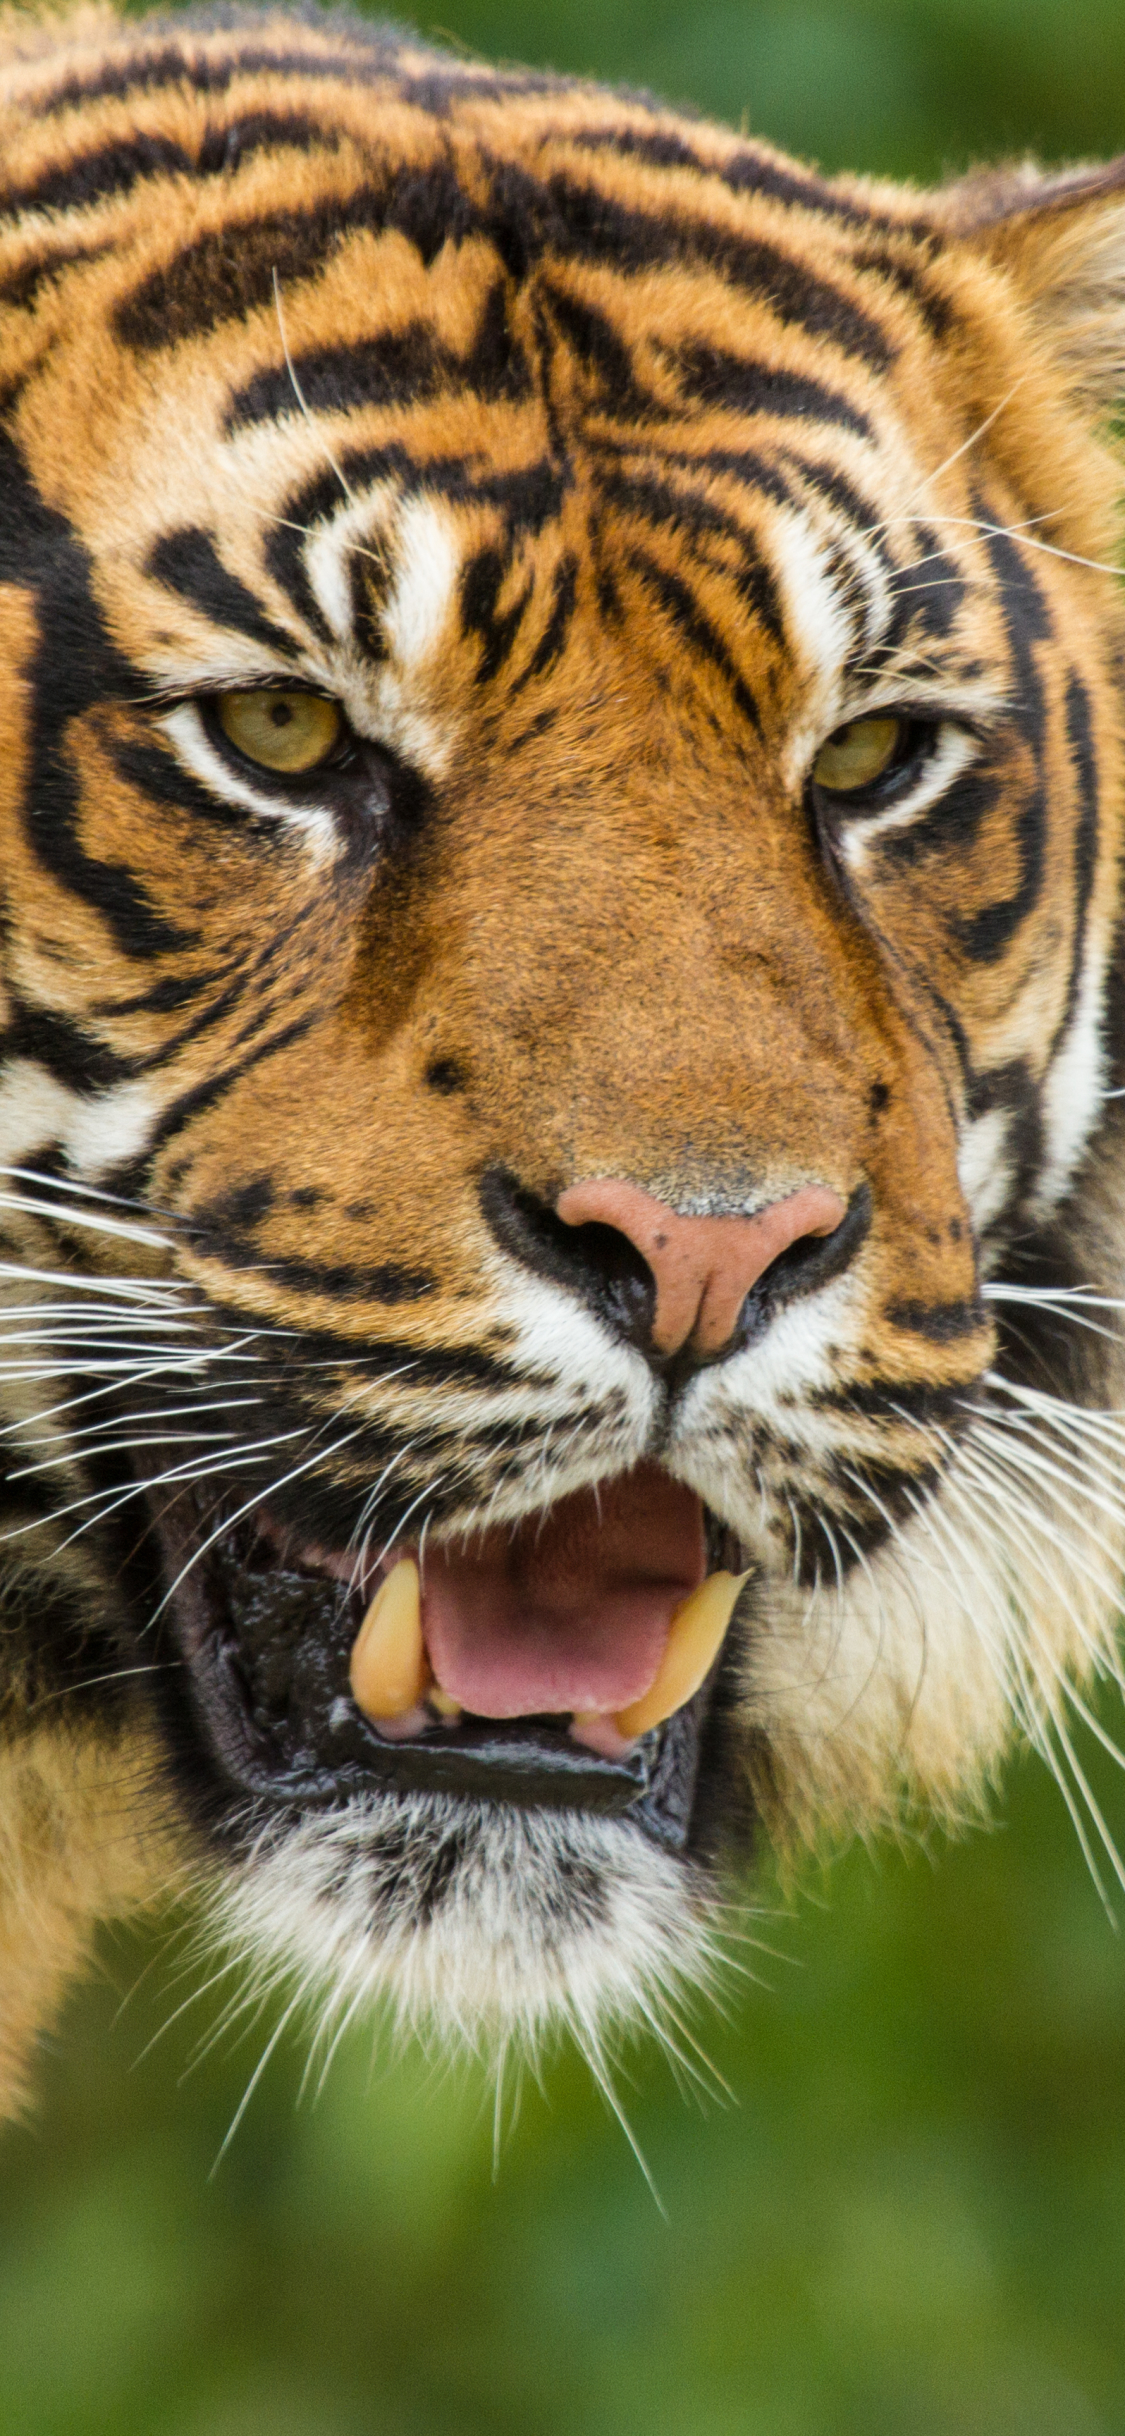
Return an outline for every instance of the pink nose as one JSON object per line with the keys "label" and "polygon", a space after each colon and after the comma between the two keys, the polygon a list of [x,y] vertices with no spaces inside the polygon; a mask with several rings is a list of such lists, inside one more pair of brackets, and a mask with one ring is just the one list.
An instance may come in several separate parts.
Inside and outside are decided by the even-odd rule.
{"label": "pink nose", "polygon": [[776,1258],[800,1238],[832,1234],[847,1213],[844,1201],[830,1189],[810,1184],[749,1217],[683,1217],[638,1186],[614,1179],[598,1179],[569,1186],[557,1200],[557,1215],[574,1227],[595,1223],[615,1229],[632,1243],[651,1271],[657,1289],[652,1338],[656,1351],[670,1356],[689,1343],[700,1354],[716,1354],[730,1341],[745,1297]]}

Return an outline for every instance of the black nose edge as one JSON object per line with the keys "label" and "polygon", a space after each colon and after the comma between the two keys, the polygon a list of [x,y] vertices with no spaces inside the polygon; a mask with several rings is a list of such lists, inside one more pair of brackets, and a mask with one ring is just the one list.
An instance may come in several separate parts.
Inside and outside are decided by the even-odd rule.
{"label": "black nose edge", "polygon": [[656,1304],[656,1285],[650,1268],[630,1240],[616,1228],[600,1223],[567,1225],[550,1205],[520,1184],[510,1171],[495,1167],[484,1174],[480,1189],[481,1210],[498,1244],[532,1272],[572,1291],[623,1339],[648,1355]]}
{"label": "black nose edge", "polygon": [[872,1194],[865,1181],[852,1193],[844,1218],[830,1236],[801,1238],[777,1257],[745,1298],[731,1340],[715,1352],[700,1356],[686,1348],[672,1356],[658,1354],[651,1345],[657,1290],[651,1270],[628,1237],[612,1226],[596,1223],[568,1226],[550,1205],[518,1182],[511,1172],[498,1166],[485,1172],[480,1185],[481,1210],[499,1246],[532,1272],[574,1292],[620,1339],[639,1350],[661,1378],[674,1389],[699,1370],[725,1360],[754,1342],[786,1305],[817,1290],[843,1272],[861,1248],[872,1222]]}

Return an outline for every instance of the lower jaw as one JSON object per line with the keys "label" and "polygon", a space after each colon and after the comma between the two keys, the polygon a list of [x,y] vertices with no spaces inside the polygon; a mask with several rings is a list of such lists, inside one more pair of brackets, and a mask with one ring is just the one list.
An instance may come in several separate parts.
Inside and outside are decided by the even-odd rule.
{"label": "lower jaw", "polygon": [[465,1711],[454,1721],[432,1716],[418,1732],[387,1739],[366,1719],[351,1696],[348,1669],[363,1602],[327,1570],[280,1562],[246,1529],[222,1535],[179,1500],[157,1518],[166,1577],[178,1584],[169,1601],[192,1737],[213,1757],[229,1798],[289,1814],[339,1809],[364,1796],[433,1794],[471,1802],[574,1811],[619,1818],[668,1851],[682,1852],[691,1846],[704,1741],[709,1738],[718,1687],[731,1662],[725,1648],[695,1697],[619,1755],[610,1757],[573,1739],[570,1716],[475,1717]]}

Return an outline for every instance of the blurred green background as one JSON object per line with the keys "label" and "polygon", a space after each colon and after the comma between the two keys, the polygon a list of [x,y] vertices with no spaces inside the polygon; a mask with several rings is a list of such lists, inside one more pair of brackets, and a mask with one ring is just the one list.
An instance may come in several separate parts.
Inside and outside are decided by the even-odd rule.
{"label": "blurred green background", "polygon": [[[952,1849],[853,1855],[784,1910],[767,1873],[756,1891],[768,1953],[736,1948],[758,1980],[730,1979],[728,2017],[702,2020],[701,2037],[731,2096],[700,2113],[650,2052],[627,2059],[621,2092],[667,2211],[659,2215],[625,2140],[573,2055],[559,2056],[507,2129],[493,2180],[491,2102],[484,2080],[353,2038],[316,2103],[301,2095],[300,2041],[279,2048],[219,2169],[210,2170],[271,2024],[191,2062],[221,2010],[215,1993],[166,2026],[185,1996],[182,1940],[117,1937],[45,2059],[41,2117],[6,2139],[0,2176],[0,2428],[5,2436],[637,2436],[1125,2436],[1125,1946],[1101,1911],[1059,1796],[1040,1767],[1014,1766],[1000,1826]],[[647,0],[445,0],[439,30],[477,50],[650,85],[836,165],[929,177],[989,154],[1032,147],[1053,159],[1125,147],[1125,0],[854,0],[852,5]],[[1096,1749],[1089,1769],[1119,1843],[1125,1842],[1125,1782]]]}

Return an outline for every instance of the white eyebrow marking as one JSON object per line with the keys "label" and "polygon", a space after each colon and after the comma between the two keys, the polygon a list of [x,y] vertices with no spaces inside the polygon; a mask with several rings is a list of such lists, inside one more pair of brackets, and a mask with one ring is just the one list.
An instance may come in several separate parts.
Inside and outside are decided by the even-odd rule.
{"label": "white eyebrow marking", "polygon": [[455,596],[460,554],[448,522],[433,500],[416,499],[404,504],[397,521],[393,544],[399,574],[382,613],[382,623],[392,655],[408,668],[431,656],[446,625]]}

